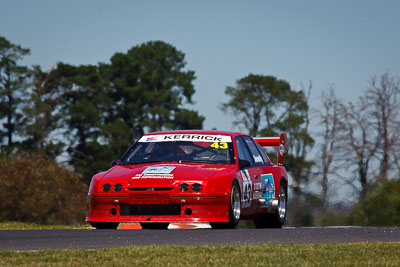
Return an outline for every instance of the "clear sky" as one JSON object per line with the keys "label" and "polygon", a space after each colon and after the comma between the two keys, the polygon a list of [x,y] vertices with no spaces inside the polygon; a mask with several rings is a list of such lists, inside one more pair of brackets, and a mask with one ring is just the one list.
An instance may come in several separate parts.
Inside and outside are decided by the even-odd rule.
{"label": "clear sky", "polygon": [[19,0],[0,0],[0,34],[12,42],[31,49],[31,54],[22,62],[27,65],[38,64],[47,68],[60,61],[72,64],[95,64],[108,61],[115,52],[125,52],[133,46],[152,40],[163,40],[186,54],[187,68],[195,71],[197,78],[195,84],[194,108],[206,117],[204,129],[238,130],[232,124],[232,118],[222,113],[218,106],[227,99],[224,93],[225,87],[234,85],[237,80],[251,73],[275,76],[288,81],[295,89],[313,79],[314,86],[311,105],[317,107],[322,90],[326,90],[329,84],[334,83],[340,98],[354,100],[366,89],[370,75],[380,75],[387,70],[393,75],[400,75],[400,1],[392,0],[370,1],[366,0],[306,1],[279,1],[275,0],[253,1],[156,1],[152,0],[140,1],[97,1]]}

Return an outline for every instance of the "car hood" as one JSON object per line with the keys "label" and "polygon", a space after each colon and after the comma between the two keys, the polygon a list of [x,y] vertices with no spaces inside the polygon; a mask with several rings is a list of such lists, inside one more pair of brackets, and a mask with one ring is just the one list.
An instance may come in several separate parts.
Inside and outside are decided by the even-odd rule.
{"label": "car hood", "polygon": [[206,180],[216,175],[217,173],[222,174],[226,174],[226,172],[234,171],[236,165],[216,165],[208,164],[186,163],[154,163],[150,164],[123,165],[116,165],[108,171],[101,177],[103,181],[128,183],[131,185],[142,185],[149,184],[168,185],[173,184],[174,181],[197,181]]}

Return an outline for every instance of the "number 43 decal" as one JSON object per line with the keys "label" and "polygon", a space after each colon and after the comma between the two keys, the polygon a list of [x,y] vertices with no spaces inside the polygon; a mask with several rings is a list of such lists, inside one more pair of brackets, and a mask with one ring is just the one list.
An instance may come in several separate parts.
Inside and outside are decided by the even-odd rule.
{"label": "number 43 decal", "polygon": [[228,148],[228,144],[226,142],[222,142],[218,143],[219,142],[215,142],[209,146],[217,149],[219,148],[222,149],[226,149]]}

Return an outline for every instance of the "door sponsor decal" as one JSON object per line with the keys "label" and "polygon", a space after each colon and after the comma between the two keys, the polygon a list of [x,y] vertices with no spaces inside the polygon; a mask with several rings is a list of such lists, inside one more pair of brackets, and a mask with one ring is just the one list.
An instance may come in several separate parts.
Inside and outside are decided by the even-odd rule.
{"label": "door sponsor decal", "polygon": [[254,183],[254,185],[253,200],[257,200],[255,201],[254,202],[254,209],[256,209],[258,204],[258,200],[262,198],[262,183]]}
{"label": "door sponsor decal", "polygon": [[253,156],[255,163],[264,163],[264,162],[261,156],[259,156],[253,155]]}
{"label": "door sponsor decal", "polygon": [[262,194],[262,198],[266,199],[265,200],[265,203],[261,205],[264,207],[268,207],[269,205],[269,200],[275,198],[275,186],[273,176],[272,174],[263,174],[261,175],[262,179],[262,185],[263,189]]}
{"label": "door sponsor decal", "polygon": [[263,189],[262,188],[262,184],[260,183],[254,183],[254,189],[255,191]]}
{"label": "door sponsor decal", "polygon": [[241,175],[243,182],[243,186],[242,191],[243,189],[242,200],[242,206],[243,208],[247,208],[250,207],[252,194],[252,184],[248,170],[243,170],[241,171]]}

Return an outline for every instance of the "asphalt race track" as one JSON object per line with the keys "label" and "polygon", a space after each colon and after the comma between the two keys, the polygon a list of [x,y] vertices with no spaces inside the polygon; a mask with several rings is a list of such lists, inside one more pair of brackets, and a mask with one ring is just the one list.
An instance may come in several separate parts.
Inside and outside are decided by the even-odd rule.
{"label": "asphalt race track", "polygon": [[245,229],[223,230],[201,229],[189,230],[185,229],[175,230],[6,230],[0,231],[0,250],[19,250],[64,249],[82,248],[91,249],[127,246],[150,245],[238,245],[281,243],[336,243],[373,242],[400,242],[400,228],[375,228],[353,227],[314,227],[312,228],[255,229]]}

